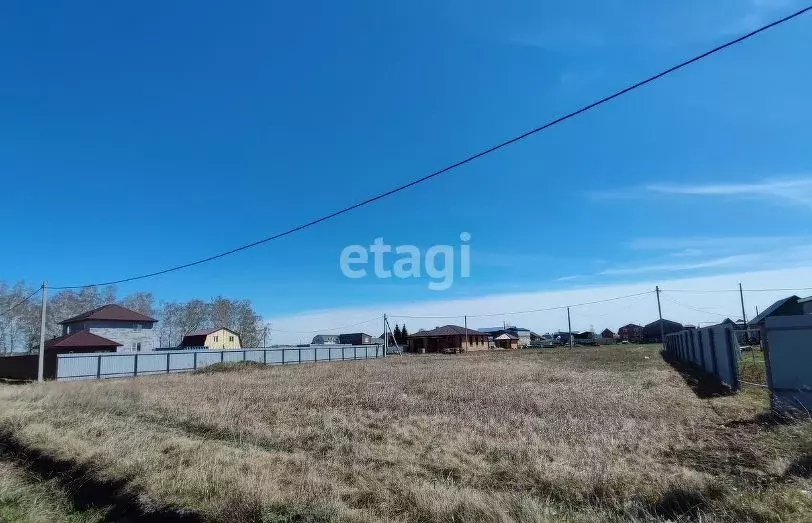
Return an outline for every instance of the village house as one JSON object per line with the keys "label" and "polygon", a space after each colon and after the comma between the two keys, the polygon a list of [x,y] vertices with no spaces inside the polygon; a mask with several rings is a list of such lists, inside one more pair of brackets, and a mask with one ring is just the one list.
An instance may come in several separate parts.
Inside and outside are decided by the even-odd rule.
{"label": "village house", "polygon": [[185,335],[181,342],[180,347],[200,347],[208,349],[241,349],[241,344],[240,335],[234,331],[224,327],[218,327],[209,329],[192,332]]}
{"label": "village house", "polygon": [[638,342],[643,340],[643,326],[635,324],[628,324],[618,329],[618,337],[622,340],[633,342]]}
{"label": "village house", "polygon": [[478,331],[454,325],[447,325],[426,331],[419,331],[408,336],[409,352],[454,352],[468,350],[486,350],[489,346],[490,335]]}
{"label": "village house", "polygon": [[152,351],[154,347],[153,327],[157,320],[145,315],[115,304],[108,304],[59,322],[62,326],[62,336],[46,341],[46,350],[50,348],[59,352],[94,352],[98,350],[111,351]]}

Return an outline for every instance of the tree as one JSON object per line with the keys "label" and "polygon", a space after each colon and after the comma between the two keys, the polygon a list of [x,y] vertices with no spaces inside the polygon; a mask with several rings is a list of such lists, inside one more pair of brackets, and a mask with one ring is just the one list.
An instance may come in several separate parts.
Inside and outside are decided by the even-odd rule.
{"label": "tree", "polygon": [[157,315],[157,311],[155,307],[153,294],[149,292],[136,292],[129,295],[119,302],[120,305],[127,308],[153,318]]}
{"label": "tree", "polygon": [[408,337],[409,333],[408,332],[405,323],[401,329],[401,339],[399,340],[399,344],[402,345],[406,345],[408,342]]}
{"label": "tree", "polygon": [[396,324],[393,334],[394,340],[399,344],[402,337],[401,334],[401,330],[398,324]]}

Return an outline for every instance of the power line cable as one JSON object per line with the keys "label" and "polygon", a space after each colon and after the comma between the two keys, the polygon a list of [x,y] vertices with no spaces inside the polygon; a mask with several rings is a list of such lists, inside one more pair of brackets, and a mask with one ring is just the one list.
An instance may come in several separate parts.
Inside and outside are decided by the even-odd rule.
{"label": "power line cable", "polygon": [[136,276],[100,283],[70,286],[52,287],[57,290],[119,284],[152,277],[184,269],[218,259],[295,233],[372,203],[434,178],[529,137],[624,95],[716,53],[746,40],[760,33],[798,17],[812,9],[811,5],[789,15],[762,26],[739,37],[722,44],[692,58],[683,61],[665,70],[546,123],[424,176],[407,183],[324,216],[263,239],[211,256],[199,260],[157,271]]}
{"label": "power line cable", "polygon": [[719,313],[705,309],[700,308],[689,305],[681,302],[666,295],[661,291],[661,298],[682,307],[703,313],[708,314],[714,315],[725,318],[729,317],[729,315]]}
{"label": "power line cable", "polygon": [[12,306],[8,309],[0,313],[0,316],[7,314],[27,302],[31,298],[41,291],[41,288],[37,288],[36,290],[29,295]]}
{"label": "power line cable", "polygon": [[[661,289],[662,292],[695,293],[720,293],[733,292],[738,293],[741,291],[738,288],[734,289]],[[812,291],[812,287],[807,287],[805,288],[776,288],[754,289],[742,289],[742,292],[785,292],[808,291]]]}
{"label": "power line cable", "polygon": [[[478,318],[515,315],[560,310],[615,301],[641,296],[653,294],[655,291],[646,291],[644,292],[604,299],[581,303],[544,308],[521,311],[506,312],[471,315],[467,315],[468,318]],[[452,319],[465,317],[463,315],[439,316],[419,316],[397,315],[388,315],[392,318],[413,319]]]}
{"label": "power line cable", "polygon": [[377,321],[381,321],[383,320],[379,317],[347,325],[336,327],[324,329],[320,329],[309,331],[295,331],[276,329],[272,327],[269,329],[272,333],[274,332],[290,334],[305,334],[328,333],[331,331],[339,330],[347,328],[361,325]]}

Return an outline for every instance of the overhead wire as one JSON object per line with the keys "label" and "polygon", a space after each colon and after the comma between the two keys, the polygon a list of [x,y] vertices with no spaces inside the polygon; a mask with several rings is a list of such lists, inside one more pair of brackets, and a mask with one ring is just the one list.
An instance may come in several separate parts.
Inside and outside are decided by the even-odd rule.
{"label": "overhead wire", "polygon": [[57,286],[52,288],[60,290],[119,284],[157,276],[180,270],[216,260],[265,243],[282,238],[375,202],[432,179],[520,141],[604,104],[710,56],[802,15],[812,10],[812,4],[781,18],[761,26],[749,32],[686,60],[582,107],[509,139],[499,143],[419,178],[326,215],[273,235],[202,259],[139,275],[103,282],[75,285]]}

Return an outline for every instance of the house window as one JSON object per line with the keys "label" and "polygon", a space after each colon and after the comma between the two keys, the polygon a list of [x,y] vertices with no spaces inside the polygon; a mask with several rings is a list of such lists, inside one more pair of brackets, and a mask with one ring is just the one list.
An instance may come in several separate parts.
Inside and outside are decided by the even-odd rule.
{"label": "house window", "polygon": [[137,342],[132,342],[131,350],[133,351],[137,351],[138,349],[139,344],[135,343]]}
{"label": "house window", "polygon": [[137,344],[136,351],[141,351],[141,344],[139,341]]}
{"label": "house window", "polygon": [[214,339],[215,342],[218,342],[219,341],[219,337],[217,336],[215,336]]}
{"label": "house window", "polygon": [[138,331],[140,331],[142,328],[142,324],[138,323],[137,323],[133,325],[133,330]]}
{"label": "house window", "polygon": [[229,336],[229,341],[232,342],[234,341],[234,336]]}

